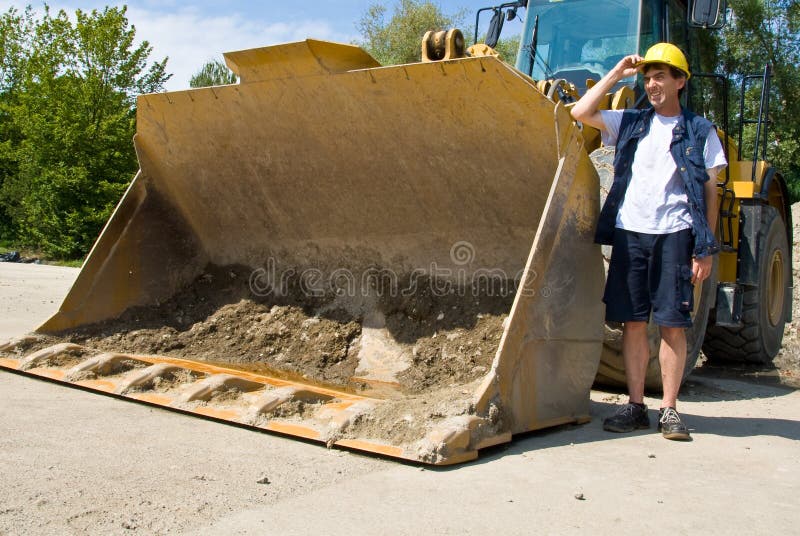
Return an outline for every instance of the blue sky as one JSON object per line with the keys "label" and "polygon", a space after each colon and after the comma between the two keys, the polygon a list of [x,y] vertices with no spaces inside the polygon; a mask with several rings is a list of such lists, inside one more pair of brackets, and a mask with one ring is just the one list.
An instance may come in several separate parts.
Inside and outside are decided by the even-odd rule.
{"label": "blue sky", "polygon": [[[126,2],[78,0],[52,0],[46,3],[54,10],[63,9],[72,14],[76,9],[89,10],[106,6],[128,5],[128,18],[136,28],[138,38],[148,40],[154,49],[152,57],[158,59],[169,56],[168,71],[174,74],[166,89],[175,90],[187,88],[189,78],[208,60],[221,57],[224,52],[313,38],[349,43],[359,38],[356,23],[371,4],[378,2],[388,6],[391,13],[397,0],[319,0],[310,2],[294,1],[221,1],[133,0]],[[463,8],[468,11],[464,27],[474,24],[474,17],[477,9],[501,3],[490,0],[433,0],[447,14],[454,14]],[[0,10],[5,11],[10,7],[21,9],[28,3],[40,10],[44,3],[36,1],[23,2],[0,0]],[[516,20],[505,24],[504,35],[518,33],[521,26]],[[482,18],[488,25],[488,16]]]}

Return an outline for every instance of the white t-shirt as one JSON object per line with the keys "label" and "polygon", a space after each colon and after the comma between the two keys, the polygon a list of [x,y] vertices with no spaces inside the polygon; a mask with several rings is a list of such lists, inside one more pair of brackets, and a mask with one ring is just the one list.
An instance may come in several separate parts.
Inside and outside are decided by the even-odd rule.
{"label": "white t-shirt", "polygon": [[[667,117],[654,113],[648,134],[639,141],[632,165],[632,176],[617,216],[616,227],[631,231],[652,234],[665,234],[691,228],[692,223],[686,190],[670,150],[674,128],[678,122],[679,116]],[[707,137],[703,153],[709,178],[716,180],[717,173],[727,165],[719,137],[712,130]],[[623,114],[623,110],[602,110],[601,114],[605,125],[601,140],[607,145],[616,145]]]}

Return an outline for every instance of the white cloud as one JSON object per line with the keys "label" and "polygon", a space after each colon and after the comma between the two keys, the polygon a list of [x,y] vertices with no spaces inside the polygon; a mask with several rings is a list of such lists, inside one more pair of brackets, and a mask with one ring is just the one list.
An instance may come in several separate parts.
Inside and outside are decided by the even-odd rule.
{"label": "white cloud", "polygon": [[153,48],[151,58],[157,61],[168,55],[167,71],[174,74],[167,84],[168,91],[188,88],[189,78],[211,59],[222,59],[222,52],[233,51],[313,38],[349,42],[352,37],[336,33],[329,23],[322,21],[308,20],[300,22],[266,22],[258,20],[249,20],[242,14],[213,16],[188,7],[168,13],[133,8],[129,8],[128,17],[137,30],[137,38],[149,41]]}
{"label": "white cloud", "polygon": [[[270,10],[251,18],[240,12],[229,12],[222,3],[217,8],[221,14],[216,16],[210,9],[201,10],[173,0],[141,0],[137,2],[128,2],[127,16],[130,23],[136,27],[137,42],[147,40],[153,48],[150,59],[157,62],[168,56],[167,72],[174,74],[166,85],[166,90],[181,90],[189,87],[189,79],[209,60],[222,58],[222,52],[233,51],[313,38],[350,43],[356,36],[338,31],[327,21],[308,18],[285,20],[265,20]],[[53,12],[63,9],[71,16],[77,7],[84,10],[102,9],[103,5],[123,5],[122,2],[87,0],[53,0],[48,2]],[[0,0],[0,13],[13,6],[20,10],[24,9],[25,2]],[[37,14],[41,14],[42,6],[40,2],[32,2]]]}

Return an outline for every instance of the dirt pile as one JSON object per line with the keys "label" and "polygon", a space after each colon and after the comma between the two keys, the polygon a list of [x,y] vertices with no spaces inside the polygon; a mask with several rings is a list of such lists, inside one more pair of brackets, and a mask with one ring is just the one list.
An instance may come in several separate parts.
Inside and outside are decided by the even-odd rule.
{"label": "dirt pile", "polygon": [[[201,276],[166,302],[152,306],[131,308],[118,318],[61,335],[66,340],[101,350],[140,354],[157,354],[202,361],[292,378],[299,377],[323,384],[359,390],[367,386],[354,375],[358,366],[365,308],[331,295],[320,296],[301,291],[299,285],[291,285],[283,296],[259,296],[250,291],[250,269],[240,266],[209,266]],[[378,310],[392,339],[409,358],[411,366],[397,376],[404,391],[418,393],[432,388],[464,384],[483,376],[489,368],[499,343],[504,320],[511,308],[513,293],[474,292],[468,291],[440,293],[427,281],[419,281],[415,292],[409,295],[379,296],[372,307]]]}

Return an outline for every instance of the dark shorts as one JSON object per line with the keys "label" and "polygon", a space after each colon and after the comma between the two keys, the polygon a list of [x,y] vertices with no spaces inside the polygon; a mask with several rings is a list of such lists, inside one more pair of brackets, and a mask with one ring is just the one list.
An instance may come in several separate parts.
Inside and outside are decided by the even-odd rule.
{"label": "dark shorts", "polygon": [[691,266],[693,246],[693,236],[690,229],[662,235],[647,234],[615,229],[613,248],[603,300],[606,304],[606,320],[616,322],[639,321],[649,322],[651,309],[653,320],[657,325],[669,327],[688,327],[692,325],[691,314],[693,307],[693,291]]}

